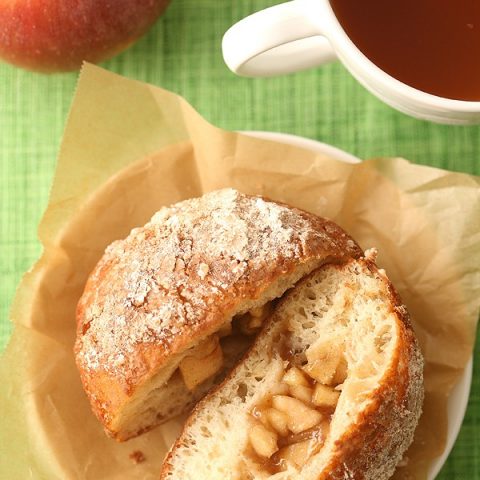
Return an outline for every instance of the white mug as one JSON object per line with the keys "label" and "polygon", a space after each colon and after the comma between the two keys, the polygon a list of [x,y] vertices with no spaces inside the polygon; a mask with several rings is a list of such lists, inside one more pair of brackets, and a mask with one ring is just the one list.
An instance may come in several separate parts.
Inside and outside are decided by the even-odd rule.
{"label": "white mug", "polygon": [[336,17],[328,0],[293,0],[258,12],[245,18],[233,26],[225,33],[222,44],[224,59],[229,68],[238,75],[258,77],[279,75],[321,65],[339,58],[352,75],[368,90],[390,106],[411,116],[439,123],[456,124],[480,124],[480,102],[448,99],[423,92],[401,82],[380,69],[363,54],[348,37]]}

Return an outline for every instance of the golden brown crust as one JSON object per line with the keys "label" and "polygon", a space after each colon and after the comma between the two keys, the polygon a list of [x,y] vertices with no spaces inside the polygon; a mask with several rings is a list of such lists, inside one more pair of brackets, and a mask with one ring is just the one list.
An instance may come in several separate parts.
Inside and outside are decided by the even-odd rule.
{"label": "golden brown crust", "polygon": [[376,390],[374,400],[362,414],[360,421],[349,429],[336,443],[336,449],[324,474],[319,476],[317,480],[376,480],[390,478],[402,456],[412,441],[415,428],[422,410],[423,398],[423,359],[417,341],[413,332],[409,315],[393,285],[383,273],[378,270],[373,260],[367,259],[366,265],[373,274],[387,286],[392,312],[397,318],[400,333],[390,368],[384,376],[380,388]]}
{"label": "golden brown crust", "polygon": [[142,228],[134,229],[126,239],[115,242],[108,248],[89,278],[77,310],[77,338],[75,346],[76,360],[84,387],[95,413],[112,435],[117,434],[111,422],[139,387],[169,362],[174,355],[185,350],[202,338],[217,330],[240,303],[249,298],[256,299],[276,280],[291,273],[300,266],[313,261],[337,261],[362,255],[360,248],[343,230],[332,222],[303,211],[257,197],[246,196],[230,188],[185,201],[161,210]]}

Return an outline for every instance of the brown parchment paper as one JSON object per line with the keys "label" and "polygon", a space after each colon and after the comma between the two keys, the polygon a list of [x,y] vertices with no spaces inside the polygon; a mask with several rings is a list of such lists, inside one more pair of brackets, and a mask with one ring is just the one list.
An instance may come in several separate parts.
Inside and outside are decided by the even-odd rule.
{"label": "brown parchment paper", "polygon": [[[16,329],[0,364],[1,452],[0,479],[157,479],[163,457],[181,425],[179,419],[122,445],[106,437],[97,421],[92,415],[77,374],[72,353],[74,338],[74,310],[88,274],[111,241],[126,236],[132,227],[144,224],[159,207],[229,185],[247,193],[261,194],[331,218],[348,230],[364,248],[375,246],[379,251],[379,264],[386,269],[409,309],[426,359],[426,393],[425,408],[414,443],[395,479],[424,479],[430,461],[442,452],[446,436],[446,400],[471,355],[479,309],[480,287],[480,179],[471,176],[414,165],[402,159],[377,159],[352,166],[302,149],[220,130],[207,123],[183,99],[160,89],[120,77],[88,64],[84,66],[66,128],[48,207],[38,230],[44,249],[41,259],[20,283],[11,314]],[[139,449],[146,460],[136,465],[128,455]]]}

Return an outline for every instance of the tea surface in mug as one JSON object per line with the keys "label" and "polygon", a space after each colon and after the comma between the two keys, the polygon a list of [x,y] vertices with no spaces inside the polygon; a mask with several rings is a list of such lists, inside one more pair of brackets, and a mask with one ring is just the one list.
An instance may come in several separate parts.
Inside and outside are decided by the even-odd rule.
{"label": "tea surface in mug", "polygon": [[348,36],[365,55],[380,68],[395,78],[422,91],[446,98],[462,100],[480,101],[480,0],[329,0],[334,12]]}

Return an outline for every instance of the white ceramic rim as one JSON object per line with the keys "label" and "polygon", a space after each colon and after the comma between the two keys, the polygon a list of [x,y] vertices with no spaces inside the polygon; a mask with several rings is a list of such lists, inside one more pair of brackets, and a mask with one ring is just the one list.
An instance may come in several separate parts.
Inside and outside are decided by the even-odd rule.
{"label": "white ceramic rim", "polygon": [[349,51],[349,59],[344,63],[349,64],[353,62],[358,64],[365,63],[369,65],[360,68],[368,68],[370,76],[375,76],[380,83],[391,88],[392,86],[401,96],[408,97],[421,104],[446,110],[452,110],[464,113],[478,113],[480,110],[480,101],[466,101],[446,98],[434,95],[417,89],[402,82],[384,71],[375,64],[365,55],[359,49],[352,41],[341,25],[334,12],[329,0],[323,0],[324,6],[330,18],[327,22],[322,21],[322,28],[325,32],[326,37],[339,48],[340,52]]}
{"label": "white ceramic rim", "polygon": [[[472,356],[467,364],[461,377],[453,389],[448,399],[448,429],[446,445],[443,454],[436,459],[431,464],[428,476],[428,480],[434,480],[440,471],[447,459],[451,451],[458,436],[467,408],[472,380],[473,366],[473,353]],[[335,159],[349,163],[358,163],[362,161],[353,155],[338,148],[315,140],[293,135],[276,132],[256,131],[243,131],[242,133],[258,138],[275,141],[296,146],[314,151],[318,153],[328,155]]]}

